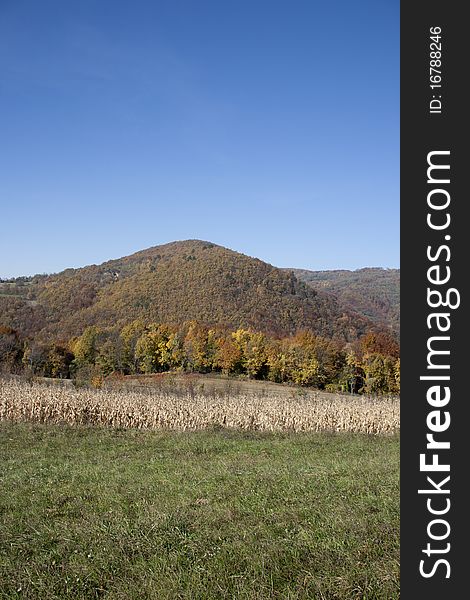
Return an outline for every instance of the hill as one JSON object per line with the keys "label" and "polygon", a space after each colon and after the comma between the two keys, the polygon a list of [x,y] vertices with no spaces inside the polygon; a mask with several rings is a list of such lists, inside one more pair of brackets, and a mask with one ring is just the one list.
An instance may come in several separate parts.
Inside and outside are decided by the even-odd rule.
{"label": "hill", "polygon": [[345,341],[354,339],[375,326],[368,318],[342,306],[332,294],[299,280],[300,272],[293,273],[212,243],[198,240],[187,240],[153,247],[119,259],[78,269],[68,269],[58,274],[15,279],[0,284],[0,325],[12,327],[26,335],[42,338],[66,339],[80,334],[88,324],[102,327],[121,326],[135,319],[178,324],[192,319],[213,326],[248,327],[274,335],[287,335],[306,329],[321,335]]}
{"label": "hill", "polygon": [[400,320],[400,269],[365,268],[353,271],[344,270],[324,271],[314,271],[295,269],[290,270],[300,279],[305,282],[315,290],[320,292],[325,291],[335,296],[340,304],[346,309],[357,313],[371,320],[378,325],[389,327],[395,334],[399,334]]}

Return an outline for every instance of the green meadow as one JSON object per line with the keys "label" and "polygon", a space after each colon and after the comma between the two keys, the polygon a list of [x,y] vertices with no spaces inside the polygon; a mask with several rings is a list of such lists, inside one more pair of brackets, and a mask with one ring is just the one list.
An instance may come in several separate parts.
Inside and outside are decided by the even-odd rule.
{"label": "green meadow", "polygon": [[1,471],[0,510],[0,598],[37,600],[80,599],[134,600],[153,599],[246,599],[390,600],[399,598],[399,437],[317,433],[301,434],[267,434],[222,430],[189,432],[118,430],[99,428],[0,423]]}

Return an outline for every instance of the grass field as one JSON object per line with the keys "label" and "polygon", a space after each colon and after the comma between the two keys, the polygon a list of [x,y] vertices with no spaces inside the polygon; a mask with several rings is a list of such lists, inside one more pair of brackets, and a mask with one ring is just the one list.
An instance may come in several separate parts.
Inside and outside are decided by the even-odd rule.
{"label": "grass field", "polygon": [[118,429],[0,422],[1,474],[0,509],[0,597],[36,600],[105,598],[109,600],[172,599],[283,599],[391,600],[399,598],[399,435],[371,436],[357,434],[236,432],[227,430],[182,432]]}

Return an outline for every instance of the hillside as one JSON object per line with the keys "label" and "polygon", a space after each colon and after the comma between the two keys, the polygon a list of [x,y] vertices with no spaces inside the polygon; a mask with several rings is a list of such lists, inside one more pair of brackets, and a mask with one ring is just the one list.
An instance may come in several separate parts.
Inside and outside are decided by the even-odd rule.
{"label": "hillside", "polygon": [[325,291],[334,295],[342,306],[371,320],[378,325],[384,325],[391,328],[394,333],[398,334],[400,325],[400,269],[365,268],[354,271],[343,270],[327,271],[314,271],[295,269],[291,270],[296,276],[317,291]]}
{"label": "hillside", "polygon": [[233,327],[250,327],[274,335],[287,335],[305,329],[344,341],[354,339],[374,326],[369,319],[341,306],[332,294],[308,285],[291,272],[276,268],[262,261],[205,241],[189,240],[150,248],[126,257],[78,269],[68,269],[58,274],[21,278],[0,284],[0,325],[10,326],[29,336],[66,339],[80,334],[87,325],[97,325],[102,327],[121,326],[135,319],[178,324],[190,320],[196,320],[205,324]]}

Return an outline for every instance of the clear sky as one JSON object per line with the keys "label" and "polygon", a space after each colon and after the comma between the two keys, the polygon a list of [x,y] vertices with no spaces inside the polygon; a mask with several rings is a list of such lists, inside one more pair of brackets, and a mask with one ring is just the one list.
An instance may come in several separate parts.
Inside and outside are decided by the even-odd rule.
{"label": "clear sky", "polygon": [[314,0],[89,0],[0,0],[0,277],[49,272],[115,259],[153,245],[190,238],[209,240],[283,267],[319,269],[399,266],[399,0],[318,1]]}

